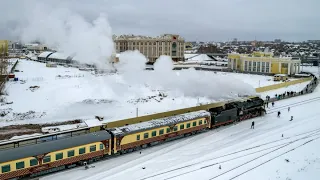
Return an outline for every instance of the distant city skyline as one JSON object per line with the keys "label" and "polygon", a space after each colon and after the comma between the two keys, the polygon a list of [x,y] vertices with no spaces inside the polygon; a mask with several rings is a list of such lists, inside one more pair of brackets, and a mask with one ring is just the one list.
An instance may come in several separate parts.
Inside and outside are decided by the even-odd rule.
{"label": "distant city skyline", "polygon": [[[136,0],[138,1],[122,0],[121,2],[114,0],[98,0],[94,1],[78,0],[70,0],[66,2],[61,0],[50,1],[28,0],[12,1],[6,0],[0,8],[0,39],[12,39],[18,36],[22,27],[26,25],[28,19],[33,18],[33,21],[45,21],[52,18],[49,13],[58,9],[67,9],[79,15],[86,20],[91,23],[95,20],[100,13],[105,13],[112,29],[112,33],[119,35],[122,34],[129,34],[155,36],[166,33],[179,34],[188,41],[227,41],[236,38],[240,41],[272,41],[275,39],[280,39],[284,41],[294,42],[320,39],[320,13],[318,13],[318,7],[320,7],[320,1],[314,0],[298,1],[300,0],[283,0],[279,1],[273,0],[266,1],[248,0],[212,0],[190,1],[181,0],[167,1],[169,0],[158,1]],[[57,30],[53,22],[51,27],[45,27],[48,29]],[[37,19],[34,17],[37,13]],[[43,8],[43,12],[39,11]]]}

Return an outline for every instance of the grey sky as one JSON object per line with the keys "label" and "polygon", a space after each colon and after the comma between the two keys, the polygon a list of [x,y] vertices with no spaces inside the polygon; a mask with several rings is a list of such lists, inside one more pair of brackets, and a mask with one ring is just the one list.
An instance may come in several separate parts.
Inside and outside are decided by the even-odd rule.
{"label": "grey sky", "polygon": [[[96,19],[99,14],[103,12],[107,15],[114,34],[134,34],[149,35],[153,36],[165,33],[176,33],[181,35],[188,40],[207,40],[224,41],[235,37],[241,40],[252,40],[256,37],[259,40],[272,40],[276,38],[280,38],[285,40],[296,41],[312,39],[320,39],[320,0],[255,0],[200,0],[196,1],[186,0],[98,0],[91,1],[87,0],[47,0],[42,1],[52,7],[64,7],[77,12],[89,21]],[[2,0],[0,8],[0,39],[4,39],[16,35],[17,29],[15,28],[23,24],[28,13],[32,13],[37,5],[38,0]]]}

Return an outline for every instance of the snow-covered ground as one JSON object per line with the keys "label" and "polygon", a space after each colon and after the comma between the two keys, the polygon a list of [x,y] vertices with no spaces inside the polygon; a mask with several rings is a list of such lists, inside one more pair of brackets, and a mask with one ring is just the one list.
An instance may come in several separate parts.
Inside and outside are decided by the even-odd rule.
{"label": "snow-covered ground", "polygon": [[[24,60],[21,60],[15,69],[21,72],[14,72],[19,81],[9,81],[6,85],[6,92],[9,96],[4,96],[5,100],[1,107],[1,112],[4,116],[0,117],[0,126],[15,124],[56,122],[78,119],[92,119],[95,115],[104,116],[105,121],[117,120],[136,116],[136,107],[140,113],[137,115],[142,115],[193,106],[195,106],[199,103],[205,103],[219,101],[236,97],[239,94],[255,94],[254,87],[250,86],[250,79],[239,81],[232,76],[226,76],[223,74],[215,74],[211,72],[200,72],[193,69],[178,71],[172,71],[169,64],[164,61],[164,64],[155,65],[155,71],[144,71],[139,69],[136,64],[132,65],[120,64],[118,68],[120,74],[106,74],[97,76],[88,71],[81,71],[75,68],[67,68],[60,66],[57,68],[48,68],[42,63]],[[221,91],[221,87],[227,88],[227,91]]]}
{"label": "snow-covered ground", "polygon": [[[276,102],[275,107],[267,109],[267,115],[233,125],[227,126],[198,135],[164,144],[143,150],[141,153],[136,152],[107,160],[93,164],[94,167],[84,171],[84,166],[41,178],[44,180],[58,179],[79,180],[147,180],[180,179],[187,180],[191,179],[204,180],[212,179],[217,180],[233,179],[238,180],[251,180],[255,179],[264,180],[276,179],[291,180],[318,180],[320,176],[320,121],[319,123],[320,114],[317,109],[320,105],[320,89],[317,88],[314,93],[294,98]],[[250,129],[251,121],[255,121],[255,129]],[[280,119],[275,115],[278,110],[282,113]],[[292,115],[294,121],[289,121]],[[291,107],[290,113],[286,108]]]}
{"label": "snow-covered ground", "polygon": [[271,97],[275,97],[276,93],[277,95],[282,94],[288,92],[294,91],[292,92],[297,92],[297,93],[303,90],[310,82],[311,81],[306,81],[308,82],[305,82],[293,85],[288,86],[284,88],[268,91],[260,93],[259,93],[261,96],[261,98],[266,99],[266,97],[267,95]]}
{"label": "snow-covered ground", "polygon": [[119,66],[119,71],[124,72],[119,74],[109,74],[101,76],[97,76],[88,71],[81,71],[75,68],[67,68],[59,66],[56,68],[48,68],[42,63],[24,60],[21,60],[15,69],[21,72],[14,72],[19,81],[11,81],[6,84],[6,91],[9,96],[4,96],[6,103],[2,103],[1,110],[0,126],[15,124],[58,122],[77,119],[93,119],[95,115],[104,116],[105,122],[128,118],[136,116],[136,109],[138,108],[138,116],[187,107],[195,106],[199,103],[205,103],[219,101],[231,98],[235,98],[238,94],[255,94],[254,88],[270,85],[278,82],[272,81],[272,77],[247,74],[196,71],[193,69],[178,71],[172,71],[173,64],[168,64],[165,59],[162,63],[155,65],[155,71],[144,71],[140,70],[139,64],[130,64]]}
{"label": "snow-covered ground", "polygon": [[319,76],[320,74],[319,75],[320,69],[318,66],[301,66],[301,71],[313,73],[315,75]]}

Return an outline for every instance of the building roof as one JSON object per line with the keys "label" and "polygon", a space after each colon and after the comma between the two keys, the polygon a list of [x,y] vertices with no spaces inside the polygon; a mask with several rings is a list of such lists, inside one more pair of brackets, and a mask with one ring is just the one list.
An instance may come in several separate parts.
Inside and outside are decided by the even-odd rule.
{"label": "building roof", "polygon": [[97,132],[81,135],[58,140],[50,141],[42,143],[31,145],[16,148],[3,150],[0,150],[0,163],[16,160],[28,157],[36,156],[39,155],[65,149],[83,145],[101,141],[106,140],[111,138],[111,136],[108,132],[104,131],[99,131]]}
{"label": "building roof", "polygon": [[116,135],[122,135],[129,134],[142,131],[149,129],[153,129],[157,127],[165,126],[169,126],[174,124],[204,117],[206,117],[210,116],[210,112],[203,110],[199,110],[201,111],[198,111],[187,113],[182,114],[168,117],[158,119],[140,123],[135,124],[131,124],[129,125],[111,129],[111,132]]}
{"label": "building roof", "polygon": [[56,52],[52,54],[47,58],[57,59],[61,59],[65,60],[68,59],[69,55],[66,55],[62,53]]}
{"label": "building roof", "polygon": [[199,61],[197,62],[204,61],[211,61],[215,59],[213,59],[206,54],[184,54],[184,58],[188,60],[186,61]]}
{"label": "building roof", "polygon": [[41,53],[41,55],[40,53],[38,57],[43,58],[45,58],[49,55],[53,53],[54,52],[49,51],[45,51]]}

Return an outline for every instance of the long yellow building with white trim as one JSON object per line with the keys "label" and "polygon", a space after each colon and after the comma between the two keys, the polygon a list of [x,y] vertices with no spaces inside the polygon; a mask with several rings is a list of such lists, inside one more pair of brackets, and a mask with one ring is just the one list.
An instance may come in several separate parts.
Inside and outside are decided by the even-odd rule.
{"label": "long yellow building with white trim", "polygon": [[260,73],[279,74],[283,74],[292,75],[300,72],[301,60],[299,59],[293,59],[290,57],[273,57],[272,53],[255,52],[252,54],[228,54],[228,67],[233,70],[236,70],[244,72],[255,72]]}

